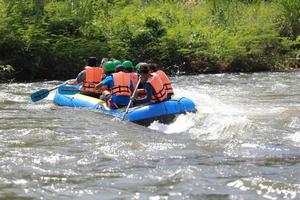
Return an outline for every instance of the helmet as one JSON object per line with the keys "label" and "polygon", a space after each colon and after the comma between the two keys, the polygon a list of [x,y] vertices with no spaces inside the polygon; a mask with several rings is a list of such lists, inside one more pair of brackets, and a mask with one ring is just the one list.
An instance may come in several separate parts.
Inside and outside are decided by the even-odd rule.
{"label": "helmet", "polygon": [[115,65],[113,61],[109,61],[105,63],[104,66],[104,71],[107,72],[114,72],[115,70]]}
{"label": "helmet", "polygon": [[138,64],[134,66],[134,70],[137,71],[139,71],[139,66],[140,68],[139,64]]}
{"label": "helmet", "polygon": [[138,63],[135,67],[135,70],[138,71],[140,71],[141,66],[148,66],[148,64],[144,62],[142,62]]}
{"label": "helmet", "polygon": [[114,60],[113,62],[115,65],[116,66],[120,64],[122,64],[122,62],[118,60]]}
{"label": "helmet", "polygon": [[127,69],[132,69],[133,65],[133,63],[131,61],[127,60],[123,62],[123,64],[126,70]]}

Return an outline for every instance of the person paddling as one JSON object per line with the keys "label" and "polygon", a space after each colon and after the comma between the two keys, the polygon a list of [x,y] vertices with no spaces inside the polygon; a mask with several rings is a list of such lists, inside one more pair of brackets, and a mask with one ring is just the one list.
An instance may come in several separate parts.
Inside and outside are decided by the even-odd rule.
{"label": "person paddling", "polygon": [[100,95],[99,91],[96,91],[95,89],[95,85],[99,83],[105,76],[105,74],[103,68],[97,66],[96,64],[97,60],[96,57],[89,57],[88,59],[88,63],[84,70],[83,70],[78,74],[76,79],[71,80],[66,83],[69,85],[77,85],[82,83],[82,89],[81,93],[91,96],[97,97]]}
{"label": "person paddling", "polygon": [[141,76],[141,80],[145,83],[144,86],[144,88],[146,92],[146,96],[143,98],[137,98],[132,102],[135,104],[155,103],[160,102],[167,100],[167,93],[160,78],[157,74],[151,74],[151,72],[149,68],[149,65],[143,64],[145,65],[140,65],[140,67],[139,71]]}
{"label": "person paddling", "polygon": [[130,74],[131,79],[133,82],[134,88],[135,88],[137,84],[139,77],[138,79],[138,75],[134,70],[133,63],[129,60],[127,60],[123,62],[123,66],[125,67],[125,72]]}
{"label": "person paddling", "polygon": [[149,67],[150,73],[154,73],[158,75],[162,81],[163,84],[165,88],[167,93],[168,99],[172,99],[171,98],[174,94],[173,88],[172,86],[169,78],[164,71],[157,69],[157,64],[153,63],[149,63]]}
{"label": "person paddling", "polygon": [[[108,90],[105,90],[102,94],[106,102],[112,109],[116,109],[120,107],[127,106],[130,100],[131,95],[134,89],[132,80],[130,80],[130,74],[124,72],[125,69],[123,65],[117,65],[116,68],[115,73],[112,73],[109,77],[108,75],[105,79],[95,86],[96,90],[104,86],[106,86]],[[108,62],[104,65],[104,69],[107,73],[107,71],[112,70],[112,65]]]}

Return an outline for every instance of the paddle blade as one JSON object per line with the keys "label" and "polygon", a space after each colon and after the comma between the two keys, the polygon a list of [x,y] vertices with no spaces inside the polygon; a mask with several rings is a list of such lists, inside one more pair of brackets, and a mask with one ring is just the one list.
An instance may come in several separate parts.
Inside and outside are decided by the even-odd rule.
{"label": "paddle blade", "polygon": [[73,95],[78,93],[82,90],[79,89],[79,86],[68,85],[64,85],[60,87],[59,86],[58,91],[59,93],[65,95]]}
{"label": "paddle blade", "polygon": [[31,94],[31,100],[34,102],[36,102],[47,97],[49,94],[49,90],[47,89],[42,89],[38,91]]}

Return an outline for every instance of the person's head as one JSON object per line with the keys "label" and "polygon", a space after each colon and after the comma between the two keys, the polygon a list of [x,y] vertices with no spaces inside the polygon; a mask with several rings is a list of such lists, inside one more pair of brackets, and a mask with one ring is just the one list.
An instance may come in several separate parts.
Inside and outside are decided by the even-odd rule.
{"label": "person's head", "polygon": [[131,61],[127,60],[123,62],[123,64],[125,68],[126,71],[131,72],[133,71],[133,63]]}
{"label": "person's head", "polygon": [[156,72],[157,70],[157,64],[153,63],[149,63],[149,67],[150,73]]}
{"label": "person's head", "polygon": [[115,72],[125,71],[123,70],[125,70],[125,66],[121,64],[120,64],[116,66]]}
{"label": "person's head", "polygon": [[143,81],[146,81],[150,76],[151,78],[151,72],[149,68],[149,65],[146,63],[141,63],[139,66],[139,72]]}
{"label": "person's head", "polygon": [[115,60],[112,62],[116,65],[115,66],[122,64],[123,63],[119,60]]}
{"label": "person's head", "polygon": [[104,65],[103,67],[106,74],[107,73],[111,73],[115,72],[115,63],[114,65],[113,61],[107,61]]}
{"label": "person's head", "polygon": [[93,67],[97,65],[96,62],[97,64],[97,58],[95,57],[88,57],[87,62],[87,66]]}
{"label": "person's head", "polygon": [[141,66],[145,65],[149,65],[148,64],[144,62],[142,62],[138,63],[134,68],[135,68],[135,71],[140,72],[140,70]]}

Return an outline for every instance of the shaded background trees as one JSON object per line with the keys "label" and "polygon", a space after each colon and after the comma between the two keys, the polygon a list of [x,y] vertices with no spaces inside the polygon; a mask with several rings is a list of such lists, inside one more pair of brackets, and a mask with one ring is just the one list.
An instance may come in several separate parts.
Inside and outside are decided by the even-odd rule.
{"label": "shaded background trees", "polygon": [[17,80],[60,79],[72,78],[85,64],[85,60],[88,56],[107,57],[122,59],[131,59],[136,63],[141,61],[156,62],[171,70],[173,65],[179,66],[180,70],[192,73],[242,72],[270,70],[282,70],[291,67],[295,68],[299,67],[300,19],[300,2],[296,0],[253,0],[249,1],[239,0],[193,0],[189,1],[171,0],[167,1],[163,0],[148,1],[136,0],[91,0],[87,1],[75,0],[30,0],[26,1],[8,0],[0,0],[0,66],[6,66],[10,65],[16,70],[11,72]]}

